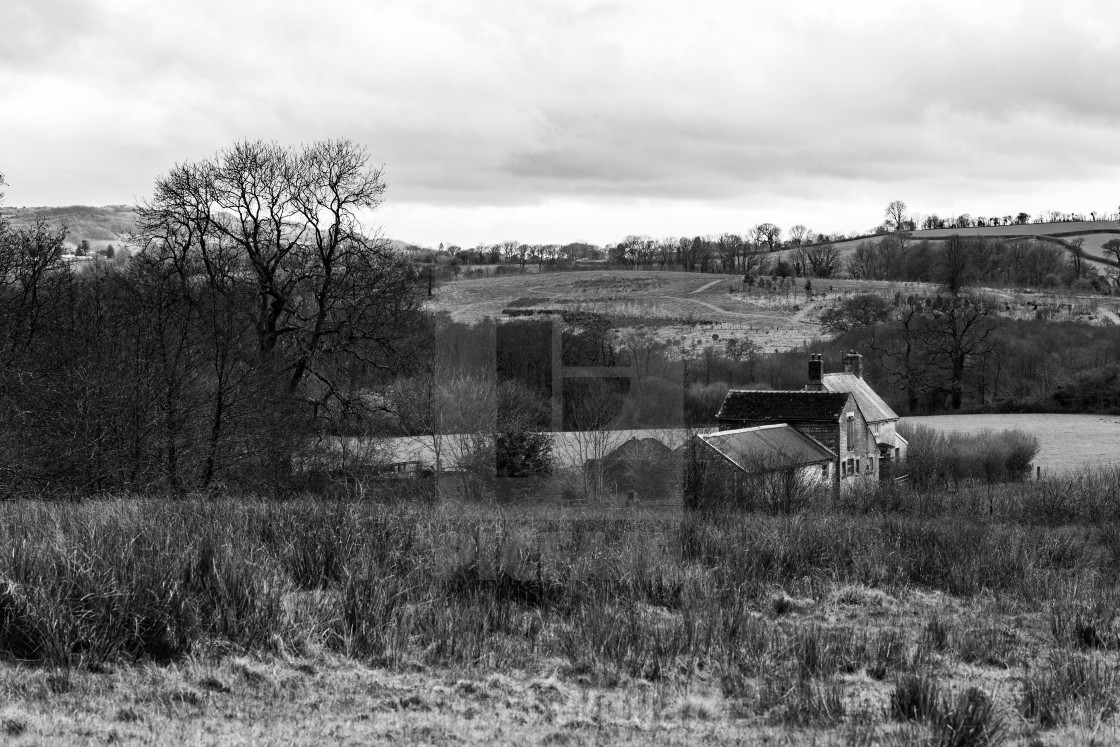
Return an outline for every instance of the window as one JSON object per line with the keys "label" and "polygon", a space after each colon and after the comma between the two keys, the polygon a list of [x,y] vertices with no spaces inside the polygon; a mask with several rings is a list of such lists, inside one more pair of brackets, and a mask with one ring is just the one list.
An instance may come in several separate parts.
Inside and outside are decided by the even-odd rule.
{"label": "window", "polygon": [[822,471],[822,478],[827,479],[830,473],[829,464],[825,463],[821,465]]}
{"label": "window", "polygon": [[855,473],[858,474],[861,472],[861,467],[860,460],[858,457],[855,461]]}
{"label": "window", "polygon": [[855,428],[854,413],[849,412],[847,415],[847,449],[850,451],[855,449]]}

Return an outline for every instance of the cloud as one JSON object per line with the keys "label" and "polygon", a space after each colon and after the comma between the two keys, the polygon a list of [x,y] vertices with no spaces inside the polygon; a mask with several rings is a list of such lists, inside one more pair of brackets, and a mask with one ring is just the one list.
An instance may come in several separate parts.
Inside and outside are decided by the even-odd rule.
{"label": "cloud", "polygon": [[865,228],[879,218],[866,204],[912,195],[929,201],[928,211],[996,196],[1019,205],[1049,193],[1087,201],[1117,177],[1118,80],[1120,8],[1097,3],[991,2],[896,2],[809,4],[563,0],[474,2],[425,0],[335,0],[310,6],[287,1],[146,3],[139,0],[13,0],[5,7],[6,35],[0,56],[0,142],[20,144],[2,156],[9,202],[126,202],[145,194],[155,176],[177,161],[206,157],[239,137],[267,137],[291,143],[344,135],[365,143],[386,166],[390,197],[412,221],[401,230],[444,234],[496,224],[466,220],[472,210],[530,223],[548,206],[578,223],[581,213],[605,233],[612,213],[638,220],[656,210],[694,226],[684,215],[764,220],[796,210],[816,210],[797,222],[842,221],[836,229]]}

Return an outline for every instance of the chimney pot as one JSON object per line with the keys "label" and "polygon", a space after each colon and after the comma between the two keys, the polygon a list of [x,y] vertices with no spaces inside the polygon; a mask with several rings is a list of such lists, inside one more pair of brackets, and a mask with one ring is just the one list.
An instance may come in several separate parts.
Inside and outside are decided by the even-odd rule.
{"label": "chimney pot", "polygon": [[856,376],[862,379],[862,356],[853,350],[846,354],[843,361],[845,372]]}
{"label": "chimney pot", "polygon": [[822,388],[823,366],[823,356],[820,354],[811,354],[808,365],[808,388]]}

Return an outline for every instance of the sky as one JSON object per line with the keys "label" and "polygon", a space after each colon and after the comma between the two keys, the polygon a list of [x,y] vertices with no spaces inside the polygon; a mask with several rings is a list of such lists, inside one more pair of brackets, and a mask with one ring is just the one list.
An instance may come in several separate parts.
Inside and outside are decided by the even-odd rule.
{"label": "sky", "polygon": [[990,216],[1047,211],[1120,211],[1120,2],[1097,2],[777,1],[545,0],[189,0],[1,0],[0,5],[0,164],[7,206],[133,204],[148,198],[155,179],[177,163],[207,158],[245,137],[294,145],[337,136],[355,140],[385,169],[386,201],[369,220],[390,237],[421,244],[616,242],[633,233],[657,237],[744,232],[761,221],[850,234],[881,224],[886,203],[899,198],[919,214]]}

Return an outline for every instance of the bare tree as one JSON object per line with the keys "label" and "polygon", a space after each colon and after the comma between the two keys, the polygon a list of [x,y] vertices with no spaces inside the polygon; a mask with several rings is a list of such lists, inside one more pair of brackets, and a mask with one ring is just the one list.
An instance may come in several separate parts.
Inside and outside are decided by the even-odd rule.
{"label": "bare tree", "polygon": [[737,234],[729,233],[725,233],[720,236],[717,242],[718,251],[723,271],[729,273],[734,273],[738,268],[739,262],[739,258],[743,251],[744,247],[744,243],[742,237]]}
{"label": "bare tree", "polygon": [[949,378],[940,387],[948,392],[952,409],[958,410],[962,407],[964,375],[967,369],[982,364],[984,357],[994,349],[995,339],[993,335],[1000,324],[995,307],[985,299],[968,296],[954,296],[920,317],[917,344],[922,352],[926,365],[943,372]]}
{"label": "bare tree", "polygon": [[812,230],[801,224],[797,224],[790,229],[789,233],[790,241],[795,245],[799,245],[809,242],[812,235]]}
{"label": "bare tree", "polygon": [[1084,237],[1076,237],[1069,242],[1072,252],[1074,263],[1074,269],[1075,277],[1079,279],[1083,274],[1083,257],[1084,253],[1083,248],[1085,241]]}
{"label": "bare tree", "polygon": [[864,240],[859,243],[847,262],[849,275],[857,279],[874,279],[877,265],[875,246],[870,240]]}
{"label": "bare tree", "polygon": [[781,244],[781,229],[773,223],[764,223],[756,225],[752,231],[752,236],[757,243],[767,243],[768,251],[772,252]]}
{"label": "bare tree", "polygon": [[287,396],[300,398],[311,406],[312,418],[329,418],[362,405],[353,385],[355,369],[391,368],[404,355],[401,341],[418,311],[414,270],[359,220],[363,214],[380,206],[385,188],[380,169],[372,166],[367,151],[349,140],[328,140],[293,149],[261,141],[242,141],[211,159],[178,165],[157,180],[153,199],[140,208],[137,240],[148,252],[190,276],[190,283],[204,282],[217,293],[232,293],[245,286],[254,297],[251,316],[255,330],[258,370],[269,370]]}
{"label": "bare tree", "polygon": [[954,234],[946,240],[940,255],[940,270],[941,282],[948,291],[955,296],[972,281],[972,264],[967,245],[960,235]]}
{"label": "bare tree", "polygon": [[888,204],[885,210],[886,225],[893,230],[897,231],[906,229],[907,223],[907,204],[901,200],[895,200]]}
{"label": "bare tree", "polygon": [[828,243],[807,248],[804,251],[812,275],[821,278],[827,278],[832,276],[839,266],[840,252],[833,244]]}
{"label": "bare tree", "polygon": [[868,293],[854,296],[825,311],[821,316],[822,327],[830,334],[839,335],[854,329],[875,327],[889,321],[893,315],[893,308],[889,301],[874,293]]}
{"label": "bare tree", "polygon": [[1112,239],[1102,244],[1102,249],[1104,256],[1109,258],[1115,263],[1120,264],[1120,239]]}

